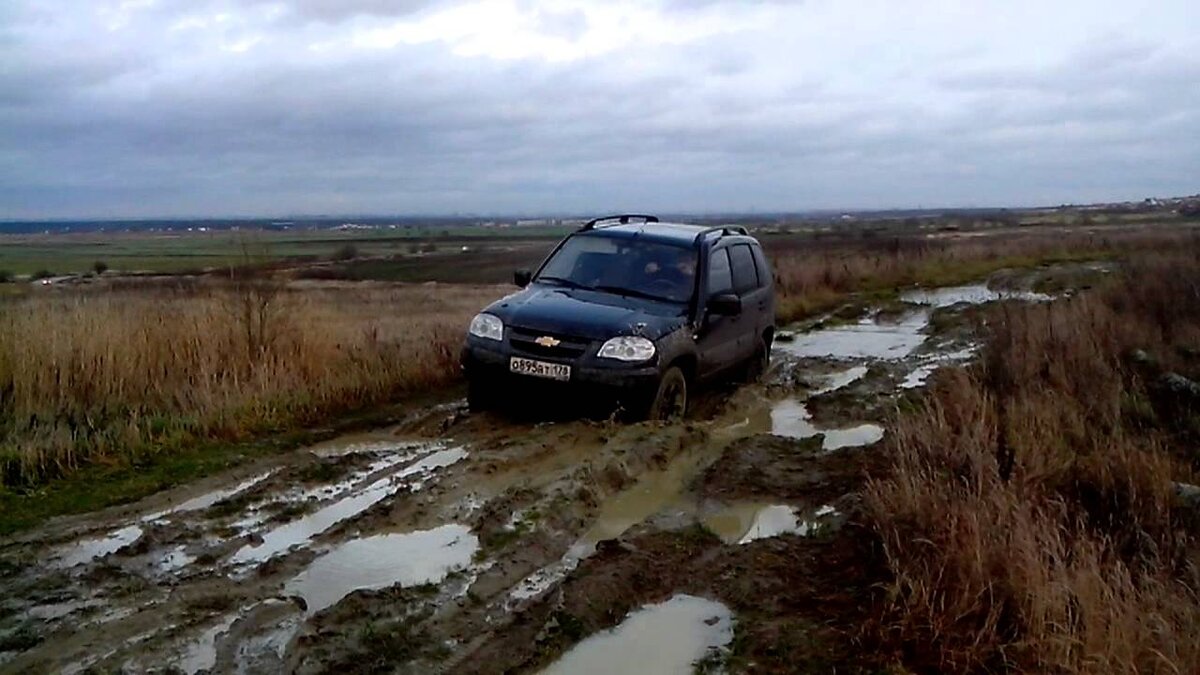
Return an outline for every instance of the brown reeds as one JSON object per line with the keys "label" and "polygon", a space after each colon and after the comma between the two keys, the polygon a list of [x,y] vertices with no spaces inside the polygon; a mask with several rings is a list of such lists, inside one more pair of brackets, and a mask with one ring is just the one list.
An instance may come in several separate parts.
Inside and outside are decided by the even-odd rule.
{"label": "brown reeds", "polygon": [[182,290],[146,288],[48,294],[5,303],[0,324],[0,461],[5,485],[36,483],[89,463],[129,462],[143,453],[169,450],[202,439],[241,439],[257,433],[313,423],[336,414],[448,382],[455,377],[463,327],[476,309],[501,293],[498,289],[474,287],[375,286],[284,289],[259,282]]}
{"label": "brown reeds", "polygon": [[880,637],[904,650],[905,660],[915,667],[952,672],[1196,672],[1200,659],[1200,536],[1193,513],[1173,497],[1173,482],[1194,482],[1200,463],[1196,431],[1200,408],[1188,393],[1162,387],[1163,378],[1200,377],[1200,246],[1170,252],[1139,254],[1110,284],[1054,304],[998,307],[986,318],[988,336],[982,362],[973,368],[944,372],[918,410],[897,415],[888,448],[894,463],[889,474],[870,482],[865,495],[868,513],[882,542],[892,579]]}

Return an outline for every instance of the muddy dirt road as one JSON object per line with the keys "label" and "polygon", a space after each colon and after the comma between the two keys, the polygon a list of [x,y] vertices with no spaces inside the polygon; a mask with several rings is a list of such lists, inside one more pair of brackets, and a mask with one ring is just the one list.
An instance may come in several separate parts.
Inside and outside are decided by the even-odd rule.
{"label": "muddy dirt road", "polygon": [[766,383],[703,395],[685,423],[669,426],[570,421],[535,424],[467,413],[459,400],[421,410],[393,427],[337,439],[122,508],[60,521],[0,544],[0,672],[429,672],[668,673],[731,669],[785,670],[833,663],[871,665],[840,626],[854,625],[873,591],[859,583],[866,553],[854,535],[855,489],[880,456],[872,447],[886,435],[885,414],[942,365],[969,360],[976,349],[960,317],[978,304],[1007,298],[1039,302],[1047,297],[974,286],[910,294],[885,310],[869,307],[859,317],[801,327],[777,343]]}

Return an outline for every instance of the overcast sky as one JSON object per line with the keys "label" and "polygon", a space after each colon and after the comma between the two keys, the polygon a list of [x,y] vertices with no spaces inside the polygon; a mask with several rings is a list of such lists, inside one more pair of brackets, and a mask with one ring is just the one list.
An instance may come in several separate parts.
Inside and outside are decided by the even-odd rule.
{"label": "overcast sky", "polygon": [[735,2],[718,0],[491,1],[421,0],[1,0],[0,5],[0,218],[326,214],[607,212],[624,210],[685,212],[1055,204],[1200,193],[1200,1],[1177,0],[828,0]]}

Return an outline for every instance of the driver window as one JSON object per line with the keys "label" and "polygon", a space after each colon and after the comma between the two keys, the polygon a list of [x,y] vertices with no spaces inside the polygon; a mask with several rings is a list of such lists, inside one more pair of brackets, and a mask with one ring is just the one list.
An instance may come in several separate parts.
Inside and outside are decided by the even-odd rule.
{"label": "driver window", "polygon": [[733,287],[730,260],[726,249],[721,249],[711,253],[708,274],[708,291],[710,295],[731,292]]}

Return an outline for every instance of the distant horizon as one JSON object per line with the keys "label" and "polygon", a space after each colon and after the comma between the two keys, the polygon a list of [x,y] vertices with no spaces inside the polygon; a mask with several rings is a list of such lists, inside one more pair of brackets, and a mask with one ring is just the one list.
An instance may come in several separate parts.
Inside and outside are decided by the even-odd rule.
{"label": "distant horizon", "polygon": [[1073,201],[1056,203],[993,205],[933,205],[874,207],[719,210],[692,211],[673,209],[650,209],[578,211],[524,211],[455,212],[351,212],[271,214],[167,215],[143,216],[58,216],[33,218],[16,218],[0,217],[0,225],[43,223],[137,223],[179,221],[261,221],[370,219],[374,220],[394,218],[403,219],[577,219],[624,213],[648,213],[654,215],[706,218],[721,217],[825,215],[834,214],[852,214],[977,211],[1033,210],[1141,203],[1148,199],[1167,201],[1200,197],[1200,191],[1193,193],[1171,195],[1155,194],[1132,198],[1095,201]]}

